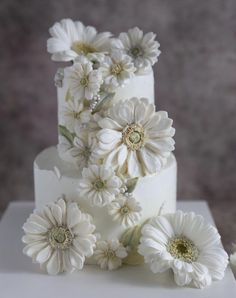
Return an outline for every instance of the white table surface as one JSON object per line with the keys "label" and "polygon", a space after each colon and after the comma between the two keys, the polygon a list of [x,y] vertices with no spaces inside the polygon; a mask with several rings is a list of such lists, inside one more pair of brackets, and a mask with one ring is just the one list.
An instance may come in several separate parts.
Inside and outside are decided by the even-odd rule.
{"label": "white table surface", "polygon": [[[25,202],[15,202],[10,204],[2,218],[0,225],[0,298],[11,298],[15,297],[32,298],[67,298],[71,297],[86,298],[88,297],[119,298],[133,297],[138,298],[160,297],[171,298],[196,298],[194,297],[209,298],[236,297],[236,284],[231,270],[227,267],[225,278],[219,282],[215,282],[209,287],[203,290],[187,287],[185,288],[177,287],[173,281],[173,276],[170,271],[159,275],[152,274],[147,266],[128,266],[112,272],[100,270],[95,266],[87,266],[81,272],[75,273],[69,275],[49,276],[41,272],[37,264],[32,264],[30,259],[22,254],[23,243],[21,243],[21,239],[23,232],[21,227],[33,209],[33,203]],[[210,211],[205,201],[188,201],[186,202],[178,202],[178,209],[185,211],[193,211],[203,215],[210,222],[214,223]]]}

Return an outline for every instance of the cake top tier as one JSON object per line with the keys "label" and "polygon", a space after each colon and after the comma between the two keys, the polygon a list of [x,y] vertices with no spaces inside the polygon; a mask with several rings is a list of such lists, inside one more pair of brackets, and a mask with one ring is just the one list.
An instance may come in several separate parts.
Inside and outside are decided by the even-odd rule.
{"label": "cake top tier", "polygon": [[172,120],[168,118],[168,114],[162,111],[156,112],[154,102],[154,86],[152,66],[157,62],[160,53],[159,44],[155,39],[156,35],[152,32],[144,34],[140,29],[136,27],[120,34],[118,38],[113,37],[110,32],[97,33],[96,29],[90,26],[85,26],[79,21],[74,22],[68,18],[54,24],[49,31],[51,35],[47,44],[48,52],[52,54],[52,60],[70,62],[66,67],[61,69],[57,72],[55,80],[58,87],[59,123],[59,142],[58,149],[60,157],[83,169],[95,165],[101,165],[107,168],[111,168],[119,175],[128,179],[157,173],[161,170],[174,147]]}

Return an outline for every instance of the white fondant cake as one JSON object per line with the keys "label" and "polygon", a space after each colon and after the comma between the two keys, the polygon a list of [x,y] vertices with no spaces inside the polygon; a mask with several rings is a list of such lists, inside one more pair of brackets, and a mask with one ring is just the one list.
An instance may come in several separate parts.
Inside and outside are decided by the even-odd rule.
{"label": "white fondant cake", "polygon": [[[176,207],[176,187],[177,165],[173,154],[174,146],[172,121],[164,111],[155,111],[154,79],[152,66],[156,63],[160,53],[158,44],[153,33],[144,34],[138,28],[130,29],[126,37],[121,34],[120,39],[111,38],[109,33],[96,34],[96,29],[83,26],[80,22],[74,23],[70,20],[63,20],[50,29],[51,37],[48,42],[48,50],[52,55],[52,59],[58,61],[70,61],[72,64],[58,70],[55,77],[55,83],[57,87],[58,109],[58,127],[59,137],[58,146],[46,149],[38,155],[34,163],[35,200],[36,207],[43,210],[48,204],[59,204],[51,207],[57,218],[62,211],[58,211],[67,202],[76,202],[80,210],[74,211],[74,215],[80,212],[90,214],[81,216],[87,220],[88,232],[93,229],[89,222],[92,221],[100,240],[96,244],[97,248],[111,245],[120,247],[123,258],[128,254],[129,264],[140,263],[140,256],[137,262],[137,246],[139,239],[141,226],[149,219],[156,215],[174,212]],[[74,236],[63,225],[50,230],[48,236],[52,247],[67,247]],[[95,238],[91,233],[82,245],[80,251],[82,259],[86,256],[86,263],[97,262],[103,267],[105,263],[101,263],[96,256],[88,259],[93,253]],[[120,259],[114,263],[106,265],[112,270],[121,265]],[[84,32],[80,40],[78,36],[82,31]],[[65,201],[56,201],[63,196]],[[68,34],[67,38],[61,41]]]}

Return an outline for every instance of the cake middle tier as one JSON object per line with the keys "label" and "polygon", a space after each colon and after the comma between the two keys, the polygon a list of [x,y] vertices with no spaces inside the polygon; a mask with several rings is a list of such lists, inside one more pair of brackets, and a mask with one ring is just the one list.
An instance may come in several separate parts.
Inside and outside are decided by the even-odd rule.
{"label": "cake middle tier", "polygon": [[[35,193],[36,207],[39,208],[56,200],[64,194],[68,200],[73,200],[77,202],[82,210],[92,216],[97,232],[101,234],[101,238],[105,240],[116,238],[120,238],[127,228],[122,226],[120,223],[113,220],[106,207],[101,207],[91,206],[86,198],[80,196],[80,194],[77,190],[78,185],[78,181],[81,177],[81,171],[76,168],[72,165],[59,158],[56,147],[51,147],[46,149],[37,156],[34,163],[34,171]],[[164,168],[158,174],[139,178],[133,193],[134,197],[140,204],[142,208],[139,225],[149,218],[158,214],[161,207],[162,213],[167,213],[174,212],[176,208],[176,186],[177,164],[173,153],[169,158]]]}

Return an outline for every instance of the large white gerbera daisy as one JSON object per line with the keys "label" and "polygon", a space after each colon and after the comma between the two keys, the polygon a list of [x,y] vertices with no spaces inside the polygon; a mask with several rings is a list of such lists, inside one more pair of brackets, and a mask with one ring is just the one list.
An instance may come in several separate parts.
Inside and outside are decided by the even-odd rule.
{"label": "large white gerbera daisy", "polygon": [[123,54],[122,51],[117,51],[117,50],[112,52],[110,56],[105,57],[104,61],[101,65],[100,69],[103,75],[104,81],[104,87],[108,89],[109,90],[113,90],[117,88],[117,87],[121,87],[125,85],[133,76],[134,78],[134,73],[136,69],[133,64],[131,58],[127,55]]}
{"label": "large white gerbera daisy", "polygon": [[180,286],[188,285],[192,282],[196,287],[203,288],[211,284],[212,280],[220,280],[224,277],[224,272],[228,263],[228,258],[227,254],[223,249],[220,242],[220,236],[215,227],[205,223],[202,216],[191,213],[185,213],[178,211],[174,214],[169,214],[153,218],[148,224],[144,225],[142,232],[141,243],[138,250],[140,254],[144,256],[146,263],[150,264],[150,268],[154,273],[163,272],[170,268],[173,270],[176,283]]}
{"label": "large white gerbera daisy", "polygon": [[74,22],[70,19],[64,19],[59,22],[57,22],[48,30],[52,37],[48,39],[47,44],[47,48],[48,52],[52,54],[52,60],[57,61],[72,61],[79,55],[90,56],[88,55],[92,54],[92,60],[97,54],[99,61],[101,54],[108,52],[109,46],[111,33],[107,32],[100,33],[98,34],[95,28],[90,26],[85,26],[79,21]]}
{"label": "large white gerbera daisy", "polygon": [[168,114],[162,111],[156,112],[154,104],[149,104],[148,99],[142,98],[141,99],[133,98],[118,103],[109,109],[105,118],[101,119],[98,123],[102,129],[97,133],[98,141],[98,147],[96,150],[96,154],[103,156],[106,165],[111,165],[130,177],[137,177],[155,173],[161,170],[172,150],[174,150],[174,141],[172,138],[175,131],[172,127],[172,120],[168,118]]}
{"label": "large white gerbera daisy", "polygon": [[23,227],[25,234],[22,239],[22,240],[26,245],[23,250],[24,254],[32,258],[34,262],[39,263],[50,274],[55,275],[63,271],[70,272],[83,269],[85,258],[86,257],[92,256],[96,241],[96,237],[93,233],[96,227],[91,222],[91,216],[81,212],[76,203],[68,203],[63,199],[59,199],[58,201],[48,206],[44,207],[42,211],[35,210],[34,213],[30,215]]}
{"label": "large white gerbera daisy", "polygon": [[123,259],[128,256],[126,248],[116,239],[111,239],[113,240],[105,241],[98,241],[97,244],[96,249],[94,253],[95,260],[96,260],[98,265],[103,269],[114,270],[118,268],[122,265],[122,259]]}
{"label": "large white gerbera daisy", "polygon": [[113,218],[113,220],[120,222],[122,225],[126,227],[135,225],[140,219],[141,215],[141,211],[142,209],[139,203],[135,199],[132,194],[121,194],[117,196],[115,200],[108,205],[108,212]]}
{"label": "large white gerbera daisy", "polygon": [[102,84],[102,75],[100,71],[101,70],[94,70],[91,62],[87,61],[86,60],[86,59],[81,58],[80,60],[71,67],[65,69],[65,77],[68,78],[69,86],[70,91],[73,97],[77,100],[83,100],[85,99],[90,100],[99,92],[101,84]]}
{"label": "large white gerbera daisy", "polygon": [[125,53],[131,57],[135,67],[139,70],[144,70],[155,64],[157,62],[160,52],[159,48],[160,44],[155,40],[156,36],[154,33],[150,32],[144,35],[143,31],[136,27],[127,31],[129,33],[120,33],[119,38],[112,40],[112,49],[117,49],[121,50]]}
{"label": "large white gerbera daisy", "polygon": [[101,207],[106,205],[114,200],[116,195],[120,192],[120,189],[122,185],[122,181],[119,177],[115,175],[115,173],[111,167],[107,167],[103,165],[89,165],[89,167],[83,169],[82,174],[82,178],[79,182],[78,190],[81,197],[85,199],[90,200],[91,204]]}

